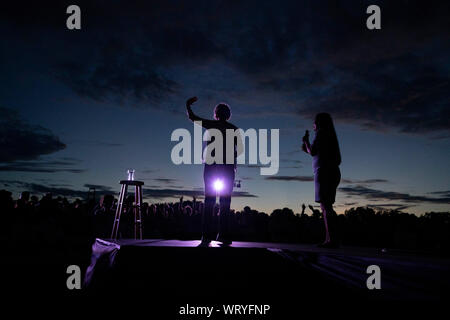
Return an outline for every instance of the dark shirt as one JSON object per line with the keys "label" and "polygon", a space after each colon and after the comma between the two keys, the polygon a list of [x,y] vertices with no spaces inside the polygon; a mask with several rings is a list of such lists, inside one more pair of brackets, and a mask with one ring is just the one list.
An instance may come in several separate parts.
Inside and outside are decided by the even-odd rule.
{"label": "dark shirt", "polygon": [[[236,126],[229,122],[224,120],[214,120],[204,119],[197,116],[191,111],[193,110],[188,109],[189,119],[196,122],[201,121],[201,126],[207,130],[216,129],[220,131],[222,135],[222,148],[223,146],[222,157],[223,157],[222,162],[216,164],[226,164],[226,153],[227,139],[226,130],[228,129],[235,130],[239,129]],[[242,141],[240,135],[238,135],[234,138],[233,145],[233,164],[236,169],[236,159],[238,155],[242,153]],[[214,136],[212,136],[210,141],[206,141],[206,148],[215,141]],[[215,154],[215,150],[212,150],[211,154],[214,158]]]}
{"label": "dark shirt", "polygon": [[332,135],[327,134],[319,132],[317,132],[314,140],[311,146],[311,154],[313,158],[312,164],[314,172],[316,172],[318,168],[333,168],[338,167],[341,163],[341,157],[338,142],[336,138]]}

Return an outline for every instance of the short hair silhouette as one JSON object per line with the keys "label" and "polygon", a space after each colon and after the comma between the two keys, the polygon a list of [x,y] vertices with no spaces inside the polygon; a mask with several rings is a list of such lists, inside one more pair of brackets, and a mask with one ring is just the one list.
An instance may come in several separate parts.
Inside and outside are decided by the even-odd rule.
{"label": "short hair silhouette", "polygon": [[231,111],[229,105],[225,103],[219,103],[215,108],[214,112],[214,116],[216,120],[220,120],[225,121],[230,119],[231,117]]}

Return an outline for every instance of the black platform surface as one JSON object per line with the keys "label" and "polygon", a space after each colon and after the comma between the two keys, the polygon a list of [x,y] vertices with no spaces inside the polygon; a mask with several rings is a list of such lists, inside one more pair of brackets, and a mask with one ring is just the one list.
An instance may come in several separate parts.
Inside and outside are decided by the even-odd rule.
{"label": "black platform surface", "polygon": [[[250,242],[235,242],[229,247],[221,247],[219,242],[212,242],[210,248],[199,247],[200,241],[160,240],[112,240],[97,239],[92,247],[91,263],[86,272],[84,290],[90,294],[107,293],[119,290],[123,292],[136,292],[153,297],[169,296],[180,301],[188,301],[194,297],[205,300],[254,298],[256,300],[305,300],[323,299],[324,295],[333,299],[380,300],[394,301],[401,300],[440,300],[447,296],[450,285],[449,275],[450,265],[449,259],[419,255],[417,253],[384,251],[367,248],[354,248],[324,249],[309,245]],[[368,290],[366,283],[367,279],[370,275],[366,272],[369,265],[378,265],[381,271],[381,290]]]}

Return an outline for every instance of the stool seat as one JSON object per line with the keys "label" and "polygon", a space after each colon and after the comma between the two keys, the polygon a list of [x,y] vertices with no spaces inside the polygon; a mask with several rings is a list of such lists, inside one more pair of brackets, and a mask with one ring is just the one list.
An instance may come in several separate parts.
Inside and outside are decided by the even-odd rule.
{"label": "stool seat", "polygon": [[135,186],[135,204],[136,205],[132,206],[134,213],[135,218],[135,222],[134,235],[135,239],[142,239],[142,208],[141,210],[143,196],[142,187],[145,183],[141,181],[131,180],[120,180],[121,188],[117,207],[113,226],[111,238],[115,240],[118,235],[120,220],[121,215],[123,211],[123,203],[126,198],[128,186]]}
{"label": "stool seat", "polygon": [[143,181],[129,180],[120,180],[120,184],[132,185],[136,186],[140,186],[144,185],[144,182]]}

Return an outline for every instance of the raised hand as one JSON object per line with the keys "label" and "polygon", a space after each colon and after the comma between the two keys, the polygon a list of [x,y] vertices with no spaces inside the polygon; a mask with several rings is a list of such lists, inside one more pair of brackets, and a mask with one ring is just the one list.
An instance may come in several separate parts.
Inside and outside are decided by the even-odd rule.
{"label": "raised hand", "polygon": [[196,97],[193,97],[189,98],[186,102],[186,106],[190,107],[193,103],[197,101],[199,99]]}
{"label": "raised hand", "polygon": [[303,141],[302,146],[302,151],[306,152],[307,154],[308,152],[308,151],[306,147],[306,145]]}
{"label": "raised hand", "polygon": [[186,102],[186,108],[188,116],[191,121],[203,121],[205,120],[201,118],[194,114],[194,113],[192,110],[191,105],[199,99],[196,97],[190,97]]}
{"label": "raised hand", "polygon": [[305,134],[302,139],[303,142],[305,143],[309,142],[309,131],[307,130],[306,129]]}

